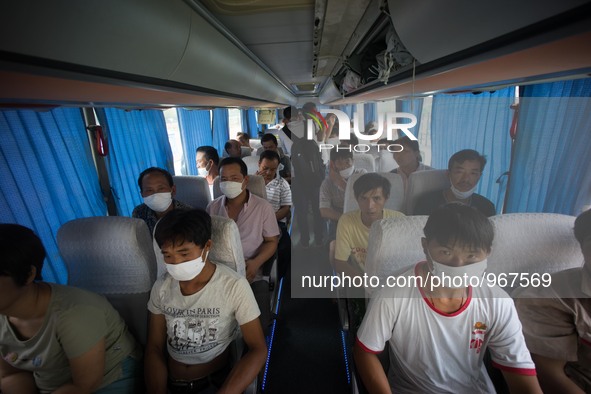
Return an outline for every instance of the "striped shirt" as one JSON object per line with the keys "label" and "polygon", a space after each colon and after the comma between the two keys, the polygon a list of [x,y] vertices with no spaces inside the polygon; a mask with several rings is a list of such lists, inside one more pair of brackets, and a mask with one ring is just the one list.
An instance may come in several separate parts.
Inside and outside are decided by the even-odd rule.
{"label": "striped shirt", "polygon": [[[282,207],[280,206],[292,205],[292,199],[291,190],[289,185],[285,179],[281,178],[275,178],[266,185],[267,200],[273,207],[275,213]],[[280,219],[280,221],[286,223],[286,218]]]}

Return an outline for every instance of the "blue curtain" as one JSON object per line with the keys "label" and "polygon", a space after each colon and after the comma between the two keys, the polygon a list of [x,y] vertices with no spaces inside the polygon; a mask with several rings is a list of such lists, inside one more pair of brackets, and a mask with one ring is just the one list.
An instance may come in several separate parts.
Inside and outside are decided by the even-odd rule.
{"label": "blue curtain", "polygon": [[45,281],[67,284],[67,271],[58,251],[56,240],[57,231],[62,224],[75,218],[106,215],[106,210],[93,161],[84,122],[80,109],[74,108],[60,108],[45,112],[36,112],[28,110],[0,111],[0,222],[17,223],[33,229],[43,242],[47,252],[47,256],[42,273]]}
{"label": "blue curtain", "polygon": [[108,130],[110,151],[107,157],[107,167],[119,215],[124,216],[130,216],[134,207],[142,203],[142,200],[137,182],[137,178],[142,171],[150,167],[159,167],[165,169],[174,174],[173,158],[163,112],[159,110],[139,110],[127,111],[110,108],[96,109],[100,124]]}
{"label": "blue curtain", "polygon": [[249,109],[247,110],[241,110],[241,119],[242,131],[248,134],[252,138],[258,138],[258,126],[257,122],[256,113],[254,109]]}
{"label": "blue curtain", "polygon": [[591,204],[591,116],[591,78],[578,80],[526,86],[522,91],[518,128],[507,202],[507,212],[550,212],[576,215],[580,213],[583,206]]}
{"label": "blue curtain", "polygon": [[220,154],[224,154],[224,146],[226,142],[229,138],[229,116],[228,109],[223,108],[213,109],[213,120],[212,124],[213,132],[213,142],[212,146],[216,148]]}
{"label": "blue curtain", "polygon": [[182,175],[197,175],[195,159],[196,155],[196,149],[201,146],[213,145],[213,138],[211,124],[211,114],[209,110],[189,110],[178,108],[177,112],[183,151]]}
{"label": "blue curtain", "polygon": [[337,110],[338,109],[339,109],[345,113],[346,113],[348,117],[352,120],[353,119],[353,115],[355,111],[355,105],[349,104],[345,105],[338,106]]}
{"label": "blue curtain", "polygon": [[378,121],[377,116],[377,104],[375,103],[365,103],[364,106],[364,126],[368,124],[369,122],[373,122]]}
{"label": "blue curtain", "polygon": [[396,100],[397,108],[397,112],[402,112],[411,113],[415,115],[417,119],[417,123],[416,126],[409,130],[415,137],[419,137],[420,123],[422,113],[423,103],[423,98],[416,98],[418,99]]}
{"label": "blue curtain", "polygon": [[[436,168],[447,169],[449,158],[456,152],[463,149],[474,149],[487,157],[487,163],[476,192],[495,202],[503,192],[496,181],[500,175],[509,170],[511,150],[511,140],[509,134],[513,113],[510,107],[514,100],[514,88],[508,88],[493,93],[446,95],[435,95],[433,99],[431,131],[432,166]],[[497,204],[497,213],[502,208]]]}

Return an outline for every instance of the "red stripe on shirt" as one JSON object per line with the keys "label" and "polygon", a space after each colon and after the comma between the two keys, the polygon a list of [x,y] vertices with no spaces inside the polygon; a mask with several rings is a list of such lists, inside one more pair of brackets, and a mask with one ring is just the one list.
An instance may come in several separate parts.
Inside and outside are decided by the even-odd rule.
{"label": "red stripe on shirt", "polygon": [[372,350],[367,347],[360,341],[358,337],[356,337],[356,342],[361,348],[363,350],[366,352],[374,354],[379,354],[382,352],[380,351],[376,351]]}
{"label": "red stripe on shirt", "polygon": [[580,338],[581,343],[587,345],[587,346],[591,346],[591,342],[582,338]]}
{"label": "red stripe on shirt", "polygon": [[518,368],[506,366],[499,364],[494,361],[492,361],[492,365],[496,368],[500,369],[504,371],[513,373],[521,375],[533,376],[537,376],[535,368],[531,369],[527,368]]}

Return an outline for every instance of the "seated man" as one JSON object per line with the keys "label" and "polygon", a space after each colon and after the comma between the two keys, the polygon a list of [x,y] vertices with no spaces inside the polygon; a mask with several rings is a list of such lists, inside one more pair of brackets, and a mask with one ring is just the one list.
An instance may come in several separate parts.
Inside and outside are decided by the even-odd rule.
{"label": "seated man", "polygon": [[353,174],[362,174],[368,172],[364,169],[355,169],[353,162],[353,152],[339,146],[339,149],[334,148],[330,150],[329,173],[320,186],[319,205],[320,213],[322,217],[329,220],[329,240],[335,239],[337,223],[343,213],[345,192],[347,181]]}
{"label": "seated man", "polygon": [[242,147],[248,148],[248,150],[252,155],[253,150],[254,150],[250,145],[250,136],[246,133],[241,132],[237,133],[236,138]]}
{"label": "seated man", "polygon": [[4,251],[0,263],[0,386],[3,393],[88,393],[97,391],[122,392],[128,393],[139,392],[141,385],[141,351],[119,314],[104,297],[81,289],[41,281],[41,274],[46,252],[39,238],[28,228],[15,224],[0,224],[0,247]]}
{"label": "seated man", "polygon": [[276,176],[279,163],[279,156],[276,152],[269,150],[264,150],[259,158],[259,169],[256,174],[263,176],[266,186],[267,201],[269,201],[273,207],[279,228],[281,231],[281,235],[278,246],[278,273],[279,277],[283,277],[289,270],[291,259],[291,241],[287,226],[287,221],[291,212],[292,198],[290,186],[285,179]]}
{"label": "seated man", "polygon": [[515,292],[516,306],[523,324],[523,332],[537,369],[540,382],[544,392],[577,393],[591,393],[591,209],[579,215],[575,222],[574,234],[580,244],[584,259],[584,267],[571,269],[552,275],[551,287],[531,287]]}
{"label": "seated man", "polygon": [[[259,310],[246,280],[226,266],[212,262],[207,257],[212,246],[211,233],[211,217],[202,210],[186,211],[174,211],[161,220],[155,232],[155,238],[162,251],[166,265],[167,273],[159,278],[153,286],[148,306],[150,317],[145,359],[146,385],[149,393],[187,393],[199,392],[213,385],[220,392],[242,392],[256,377],[263,365],[266,357],[266,346],[258,316]],[[230,350],[229,345],[235,338],[239,326],[248,351],[232,369],[230,363]]]}
{"label": "seated man", "polygon": [[142,172],[137,180],[144,203],[136,206],[132,212],[132,217],[144,220],[148,226],[151,235],[153,234],[154,228],[159,219],[174,209],[191,209],[191,207],[181,202],[173,199],[176,193],[176,188],[173,182],[173,178],[169,172],[163,169],[155,167],[150,167]]}
{"label": "seated man", "polygon": [[241,158],[241,147],[240,143],[236,140],[231,139],[226,142],[224,148],[227,157]]}
{"label": "seated man", "polygon": [[408,136],[405,136],[393,141],[393,144],[398,144],[404,147],[402,151],[393,153],[394,158],[399,167],[390,172],[400,174],[403,180],[405,190],[407,189],[408,177],[414,172],[427,170],[431,170],[433,168],[422,164],[422,158],[420,153],[418,141],[411,140]]}
{"label": "seated man", "polygon": [[214,147],[210,146],[202,146],[196,149],[196,161],[198,176],[205,177],[208,183],[212,200],[214,195],[213,192],[213,186],[214,180],[219,174],[218,170],[219,160],[219,156],[217,151]]}
{"label": "seated man", "polygon": [[484,169],[486,162],[486,158],[474,150],[467,149],[455,153],[449,160],[448,167],[448,175],[452,186],[448,189],[427,193],[418,197],[413,214],[416,215],[429,215],[438,207],[450,202],[459,202],[477,209],[488,217],[492,216],[496,214],[495,206],[490,200],[474,192]]}
{"label": "seated man", "polygon": [[239,158],[225,158],[220,163],[219,169],[220,173],[220,189],[224,195],[211,202],[207,207],[207,212],[211,215],[216,215],[233,219],[236,223],[239,229],[246,266],[246,276],[251,285],[261,312],[261,321],[264,330],[267,330],[270,320],[270,296],[268,282],[263,279],[262,270],[262,265],[276,253],[280,233],[273,208],[269,202],[249,192],[246,188],[248,183],[247,168],[246,164]]}
{"label": "seated man", "polygon": [[272,134],[267,133],[261,137],[261,141],[262,147],[264,151],[272,151],[278,154],[280,159],[279,174],[283,178],[289,183],[291,182],[291,163],[290,159],[279,151],[278,147],[278,143],[276,137]]}
{"label": "seated man", "polygon": [[[382,287],[372,298],[357,334],[357,341],[354,347],[354,358],[363,382],[370,393],[415,393],[419,392],[432,393],[494,393],[495,389],[487,373],[483,362],[485,350],[490,349],[493,365],[501,370],[511,392],[520,393],[542,393],[535,375],[535,369],[521,332],[521,326],[512,300],[502,289],[485,285],[473,288],[469,286],[471,276],[483,277],[494,236],[493,226],[485,216],[473,208],[460,204],[448,204],[439,208],[429,217],[424,229],[425,237],[421,240],[426,259],[399,276],[407,277],[409,285],[404,287]],[[384,371],[376,354],[383,351],[386,343],[389,348],[390,363],[388,375]],[[447,287],[452,283],[459,287]]]}
{"label": "seated man", "polygon": [[357,179],[353,186],[354,194],[359,206],[359,210],[349,212],[342,215],[337,226],[335,252],[335,270],[351,276],[359,276],[365,273],[365,261],[369,239],[369,231],[373,222],[385,218],[404,216],[402,213],[384,208],[386,202],[390,195],[390,182],[385,178],[375,173],[367,173]]}

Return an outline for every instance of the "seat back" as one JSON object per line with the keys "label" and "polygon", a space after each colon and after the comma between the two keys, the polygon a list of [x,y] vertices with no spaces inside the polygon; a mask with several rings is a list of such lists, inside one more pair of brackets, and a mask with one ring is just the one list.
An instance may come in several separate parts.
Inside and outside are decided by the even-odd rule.
{"label": "seat back", "polygon": [[[380,278],[380,283],[386,283],[386,277],[402,272],[420,261],[425,260],[425,255],[421,243],[421,238],[424,237],[423,229],[429,216],[421,215],[382,219],[373,223],[370,230],[365,269],[368,276],[376,276]],[[366,293],[371,294],[375,289],[368,288]]]}
{"label": "seat back", "polygon": [[212,247],[208,257],[211,261],[225,265],[237,272],[242,276],[245,276],[245,263],[239,231],[237,225],[232,219],[226,218],[220,216],[212,215]]}
{"label": "seat back", "polygon": [[[404,211],[404,186],[402,178],[399,174],[389,173],[378,173],[390,181],[391,185],[390,195],[385,205],[385,208],[402,212]],[[353,186],[355,182],[362,174],[354,174],[348,179],[345,191],[344,213],[359,209],[354,193]]]}
{"label": "seat back", "polygon": [[[255,175],[249,175],[249,181],[247,187],[248,190],[254,194],[266,200],[266,188],[263,176]],[[219,176],[214,179],[213,190],[214,194],[214,198],[217,198],[223,195],[219,186],[220,180]]]}
{"label": "seat back", "polygon": [[[584,260],[578,243],[574,236],[573,230],[575,217],[566,215],[550,213],[513,213],[494,216],[490,218],[495,228],[495,236],[491,254],[488,259],[488,265],[487,272],[498,274],[503,273],[508,275],[524,273],[533,274],[553,273],[582,266]],[[511,286],[512,277],[508,277],[509,283],[504,287],[506,291],[510,292],[517,287],[518,280]]]}
{"label": "seat back", "polygon": [[242,158],[242,159],[247,166],[247,173],[250,175],[256,175],[256,174],[258,170],[259,160],[259,156],[247,156]]}
{"label": "seat back", "polygon": [[412,215],[417,198],[423,194],[439,190],[443,190],[450,187],[450,182],[447,174],[447,170],[427,170],[425,171],[421,171],[413,172],[409,177],[407,187],[405,211],[407,215]]}
{"label": "seat back", "polygon": [[86,289],[105,296],[118,311],[127,324],[130,331],[143,346],[147,341],[147,304],[152,286],[156,278],[156,263],[152,245],[152,240],[147,225],[143,220],[124,217],[107,216],[76,219],[62,225],[57,234],[57,242],[59,250],[68,270],[68,284],[74,286]]}
{"label": "seat back", "polygon": [[355,168],[360,169],[364,169],[368,172],[375,172],[375,159],[373,155],[369,153],[353,153],[353,160]]}
{"label": "seat back", "polygon": [[176,199],[195,208],[205,209],[211,200],[211,195],[209,189],[209,185],[207,181],[204,177],[194,176],[173,176],[174,183],[176,187],[176,194],[175,199]]}
{"label": "seat back", "polygon": [[380,150],[376,159],[377,165],[376,172],[389,172],[393,170],[398,167],[398,165],[393,157],[393,153],[386,150]]}

